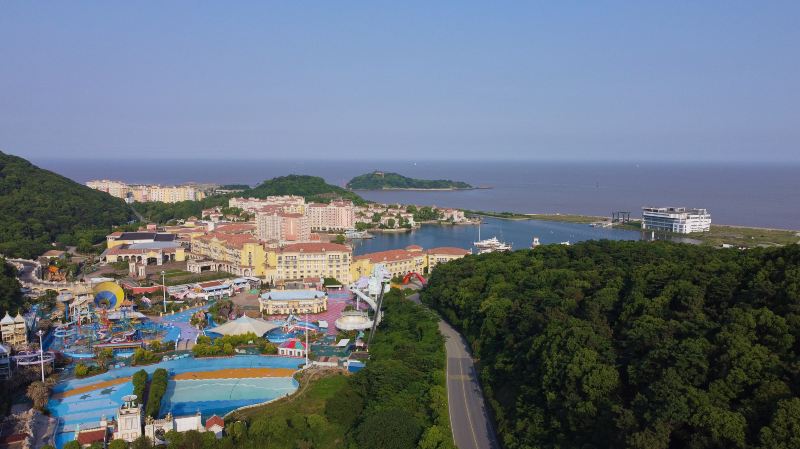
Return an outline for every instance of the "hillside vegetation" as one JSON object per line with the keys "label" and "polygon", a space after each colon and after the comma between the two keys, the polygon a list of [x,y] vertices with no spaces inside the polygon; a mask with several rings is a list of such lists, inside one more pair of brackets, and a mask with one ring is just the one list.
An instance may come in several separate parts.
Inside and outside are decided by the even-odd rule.
{"label": "hillside vegetation", "polygon": [[359,190],[407,189],[469,189],[473,187],[465,182],[448,180],[426,180],[406,177],[397,173],[385,172],[375,172],[361,175],[350,180],[347,184],[347,188]]}
{"label": "hillside vegetation", "polygon": [[14,315],[23,304],[23,298],[20,289],[20,285],[15,276],[16,274],[14,267],[9,264],[0,256],[0,320],[7,312]]}
{"label": "hillside vegetation", "polygon": [[800,245],[742,251],[665,243],[599,241],[569,246],[551,245],[513,253],[469,257],[436,267],[421,298],[462,331],[480,362],[480,374],[506,448],[780,448],[800,448],[800,343]]}
{"label": "hillside vegetation", "polygon": [[0,152],[0,239],[0,253],[10,257],[32,258],[41,254],[49,248],[51,243],[56,241],[69,245],[89,244],[101,241],[113,226],[124,224],[135,217],[123,200],[112,197],[106,193],[91,189],[62,176],[40,168],[21,158]]}

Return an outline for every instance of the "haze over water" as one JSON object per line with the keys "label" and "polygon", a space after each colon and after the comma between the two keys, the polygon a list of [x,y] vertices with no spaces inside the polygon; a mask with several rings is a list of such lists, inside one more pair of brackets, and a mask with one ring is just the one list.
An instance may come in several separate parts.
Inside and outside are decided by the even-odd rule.
{"label": "haze over water", "polygon": [[289,174],[305,174],[321,176],[330,183],[342,186],[354,176],[374,170],[394,171],[407,176],[429,179],[449,179],[465,181],[475,186],[488,185],[493,189],[462,191],[399,191],[357,192],[365,198],[384,203],[408,203],[470,209],[527,213],[567,213],[609,216],[612,210],[628,210],[637,218],[643,205],[701,207],[709,209],[714,223],[777,228],[800,229],[800,165],[642,162],[601,162],[471,161],[347,161],[193,160],[145,160],[132,158],[113,160],[75,160],[33,159],[34,163],[80,182],[101,178],[116,179],[128,182],[173,184],[186,182],[243,183],[254,185],[266,179]]}

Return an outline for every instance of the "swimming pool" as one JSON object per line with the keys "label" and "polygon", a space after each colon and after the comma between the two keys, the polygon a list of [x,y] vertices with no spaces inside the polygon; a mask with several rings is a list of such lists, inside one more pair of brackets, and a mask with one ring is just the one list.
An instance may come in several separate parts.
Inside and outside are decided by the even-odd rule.
{"label": "swimming pool", "polygon": [[[51,414],[59,420],[56,436],[57,448],[73,439],[75,426],[79,425],[83,428],[96,427],[104,414],[109,420],[114,416],[123,396],[132,393],[133,388],[129,379],[136,371],[143,369],[150,373],[159,368],[166,368],[170,375],[167,392],[162,400],[161,416],[169,412],[179,416],[199,412],[206,418],[214,414],[223,415],[240,407],[268,401],[294,392],[299,386],[292,377],[257,377],[233,379],[174,380],[174,376],[179,374],[209,372],[247,368],[282,368],[294,370],[303,362],[295,358],[261,356],[257,355],[239,355],[225,358],[188,358],[169,361],[143,367],[127,367],[111,370],[102,374],[83,379],[73,379],[58,383],[53,389],[54,397],[47,403]],[[75,389],[82,389],[81,393],[74,393]]]}
{"label": "swimming pool", "polygon": [[162,415],[168,411],[177,416],[195,413],[199,410],[205,418],[213,414],[223,415],[240,407],[263,402],[290,394],[296,390],[299,384],[292,378],[272,377],[270,378],[213,379],[205,380],[173,380],[168,382],[167,391],[162,402]]}

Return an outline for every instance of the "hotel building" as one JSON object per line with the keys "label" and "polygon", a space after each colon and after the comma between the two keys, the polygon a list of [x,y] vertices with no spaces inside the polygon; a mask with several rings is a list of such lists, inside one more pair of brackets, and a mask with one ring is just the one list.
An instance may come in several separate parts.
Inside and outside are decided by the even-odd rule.
{"label": "hotel building", "polygon": [[642,211],[642,229],[654,230],[685,234],[696,232],[705,232],[710,230],[711,222],[711,216],[706,209],[689,209],[682,207],[643,207]]}
{"label": "hotel building", "polygon": [[200,263],[193,261],[187,264],[187,270],[192,271],[208,270],[215,271],[225,271],[240,276],[265,276],[267,272],[266,262],[267,256],[266,251],[253,235],[245,233],[241,234],[228,234],[217,232],[213,232],[208,234],[192,238],[191,245],[191,253],[195,259],[210,259],[210,262]]}
{"label": "hotel building", "polygon": [[402,277],[409,273],[414,272],[421,274],[427,273],[440,264],[464,257],[471,252],[462,248],[450,247],[443,247],[433,248],[425,251],[419,245],[411,245],[403,249],[391,250],[355,256],[351,268],[351,276],[354,280],[364,276],[369,276],[372,272],[375,264],[383,264],[393,277]]}
{"label": "hotel building", "polygon": [[333,201],[327,204],[315,203],[307,205],[307,212],[311,229],[318,231],[343,231],[355,228],[355,209],[353,203],[349,201]]}
{"label": "hotel building", "polygon": [[308,217],[304,214],[280,212],[275,211],[271,212],[258,212],[256,215],[256,233],[259,240],[264,241],[276,241],[280,243],[287,242],[298,242],[309,241],[311,237],[311,232]]}
{"label": "hotel building", "polygon": [[350,268],[352,257],[352,250],[347,246],[341,244],[312,242],[313,243],[296,243],[285,246],[276,253],[276,278],[280,280],[296,280],[313,277],[334,278],[343,283],[347,284],[351,283]]}
{"label": "hotel building", "polygon": [[171,203],[183,201],[195,201],[205,198],[205,193],[191,185],[173,186],[149,185],[130,185],[120,181],[106,180],[93,180],[86,183],[87,187],[106,192],[115,197],[123,199],[129,202],[143,202],[158,201],[167,203]]}

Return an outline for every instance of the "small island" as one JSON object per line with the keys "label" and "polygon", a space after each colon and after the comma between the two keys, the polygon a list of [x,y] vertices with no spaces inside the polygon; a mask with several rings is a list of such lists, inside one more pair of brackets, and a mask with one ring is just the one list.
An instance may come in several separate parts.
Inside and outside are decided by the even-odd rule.
{"label": "small island", "polygon": [[411,178],[395,173],[379,171],[357,176],[347,183],[346,187],[353,190],[464,190],[473,189],[474,187],[464,182],[448,180],[428,180]]}

